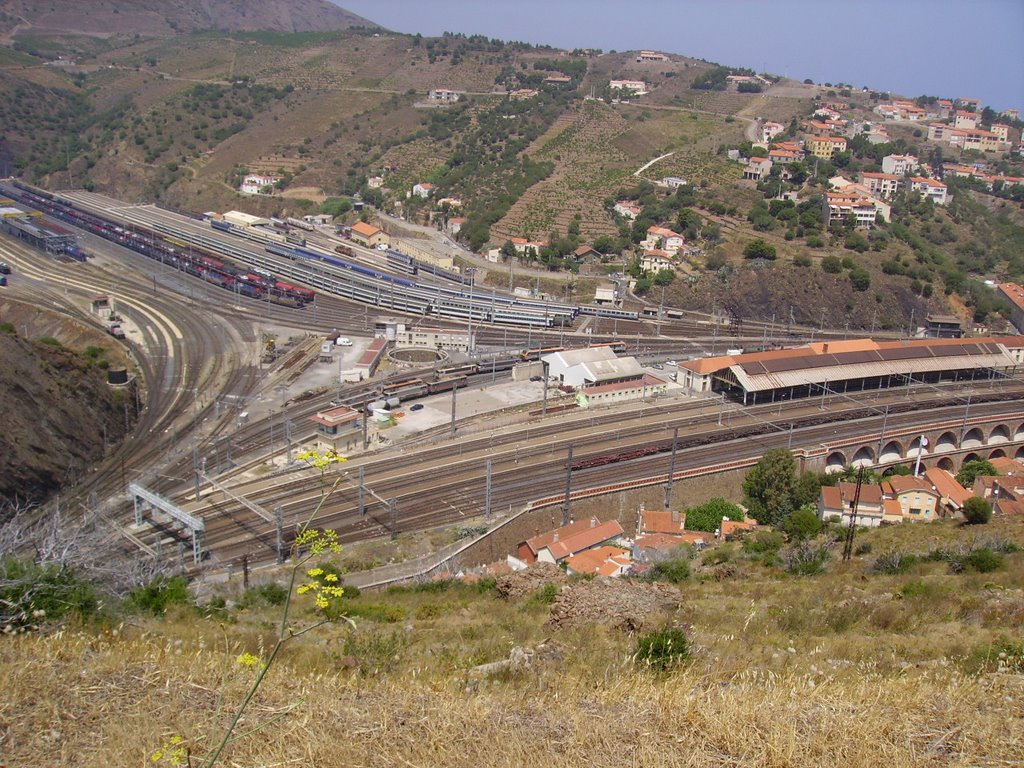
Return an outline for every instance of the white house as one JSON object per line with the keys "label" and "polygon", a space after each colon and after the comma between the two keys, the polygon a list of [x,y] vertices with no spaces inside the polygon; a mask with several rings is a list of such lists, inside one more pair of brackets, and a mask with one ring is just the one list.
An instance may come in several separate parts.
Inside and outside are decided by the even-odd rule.
{"label": "white house", "polygon": [[921,194],[924,197],[930,198],[936,205],[945,205],[947,198],[947,188],[945,184],[934,179],[923,177],[913,177],[910,181],[910,189]]}
{"label": "white house", "polygon": [[768,177],[771,171],[773,164],[771,159],[764,157],[751,157],[744,170],[743,178],[758,181]]}
{"label": "white house", "polygon": [[611,80],[608,87],[612,90],[622,90],[629,91],[638,96],[644,95],[648,92],[645,81],[625,80]]}
{"label": "white house", "polygon": [[683,236],[667,228],[655,226],[650,226],[647,231],[647,237],[644,243],[645,248],[650,249],[661,248],[670,253],[675,254],[683,247],[685,241]]}
{"label": "white house", "polygon": [[768,121],[761,126],[761,141],[765,143],[769,142],[777,136],[785,131],[785,127],[782,123]]}
{"label": "white house", "polygon": [[641,211],[640,207],[631,201],[617,201],[614,207],[615,212],[625,218],[630,220],[634,220],[640,215]]}
{"label": "white house", "polygon": [[244,178],[240,187],[240,193],[254,195],[261,194],[265,194],[264,189],[268,187],[273,188],[274,184],[281,180],[281,177],[271,175],[255,174],[247,174]]}
{"label": "white house", "polygon": [[887,173],[862,172],[861,177],[861,183],[868,188],[873,195],[888,197],[893,197],[898,191],[903,177],[899,175]]}
{"label": "white house", "polygon": [[436,88],[429,91],[428,98],[433,101],[437,101],[445,103],[450,103],[458,101],[463,93],[463,92],[442,88]]}
{"label": "white house", "polygon": [[911,155],[886,155],[882,161],[882,172],[886,174],[893,174],[897,176],[903,176],[910,172],[916,171],[919,166],[918,158]]}
{"label": "white house", "polygon": [[434,185],[428,182],[421,182],[413,186],[411,194],[422,198],[427,198],[433,193]]}

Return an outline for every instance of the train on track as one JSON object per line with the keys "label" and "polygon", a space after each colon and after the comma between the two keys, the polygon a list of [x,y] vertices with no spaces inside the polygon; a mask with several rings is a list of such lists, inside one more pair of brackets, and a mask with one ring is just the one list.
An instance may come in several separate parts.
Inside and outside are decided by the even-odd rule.
{"label": "train on track", "polygon": [[[152,258],[158,259],[224,288],[246,296],[301,306],[315,299],[315,292],[282,279],[308,284],[320,291],[384,309],[457,321],[546,328],[570,326],[579,315],[639,320],[638,311],[603,306],[566,304],[535,300],[479,289],[463,277],[425,264],[391,249],[385,257],[389,268],[403,274],[396,274],[326,251],[287,242],[263,242],[264,250],[275,259],[175,225],[150,219],[125,229],[124,224],[16,180],[11,195],[60,220],[88,230]],[[413,279],[425,273],[458,283],[455,287]],[[258,269],[276,277],[272,286],[250,278]],[[215,225],[210,225],[233,235],[246,236],[236,228]]]}
{"label": "train on track", "polygon": [[125,228],[101,217],[87,213],[43,191],[30,188],[16,181],[13,188],[5,188],[5,192],[21,202],[42,211],[48,215],[184,272],[202,279],[209,283],[240,295],[298,308],[315,300],[315,291],[279,279],[272,273],[240,266],[202,249],[193,248],[190,244],[141,228]]}

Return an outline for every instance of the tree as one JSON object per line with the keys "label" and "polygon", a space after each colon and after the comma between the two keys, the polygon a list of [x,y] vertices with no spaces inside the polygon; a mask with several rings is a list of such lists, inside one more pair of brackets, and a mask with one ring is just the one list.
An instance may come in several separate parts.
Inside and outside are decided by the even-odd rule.
{"label": "tree", "polygon": [[861,267],[855,267],[850,273],[849,277],[852,285],[855,291],[862,292],[867,291],[871,283],[870,275],[866,270]]}
{"label": "tree", "polygon": [[986,524],[991,520],[992,512],[992,505],[986,500],[979,497],[970,497],[963,505],[962,512],[968,524],[973,525]]}
{"label": "tree", "polygon": [[669,268],[659,270],[654,276],[653,281],[654,285],[661,286],[666,286],[670,284],[675,280],[676,274],[674,270]]}
{"label": "tree", "polygon": [[975,459],[965,463],[957,474],[956,479],[959,484],[966,488],[971,488],[974,484],[976,477],[981,476],[997,476],[999,473],[991,463],[985,459]]}
{"label": "tree", "polygon": [[802,541],[813,538],[821,530],[822,524],[818,517],[815,505],[805,504],[790,514],[781,527],[792,541]]}
{"label": "tree", "polygon": [[776,250],[774,246],[759,237],[758,239],[748,242],[743,251],[745,257],[749,259],[763,259],[774,260],[776,257]]}
{"label": "tree", "polygon": [[686,530],[714,533],[721,525],[723,518],[727,518],[734,521],[744,520],[743,510],[737,505],[729,502],[720,497],[715,497],[704,503],[686,510]]}
{"label": "tree", "polygon": [[785,449],[772,449],[750,470],[744,480],[743,487],[749,512],[760,524],[779,525],[788,517],[795,507],[794,500],[797,480],[795,460],[791,452]]}

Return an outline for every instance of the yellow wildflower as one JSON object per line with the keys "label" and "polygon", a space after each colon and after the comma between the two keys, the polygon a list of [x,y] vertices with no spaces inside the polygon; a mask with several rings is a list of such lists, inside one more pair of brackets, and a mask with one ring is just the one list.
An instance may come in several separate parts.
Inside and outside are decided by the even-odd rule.
{"label": "yellow wildflower", "polygon": [[259,658],[251,653],[244,652],[237,657],[237,663],[246,668],[252,669],[259,665]]}

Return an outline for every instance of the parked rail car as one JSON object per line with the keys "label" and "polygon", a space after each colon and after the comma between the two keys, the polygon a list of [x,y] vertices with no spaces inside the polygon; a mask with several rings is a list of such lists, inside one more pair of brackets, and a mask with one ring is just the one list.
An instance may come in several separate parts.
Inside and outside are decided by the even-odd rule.
{"label": "parked rail car", "polygon": [[[640,314],[638,311],[622,309],[614,307],[599,306],[593,305],[579,305],[579,314],[600,317],[604,317],[628,320],[639,320]],[[655,309],[655,317],[657,312]]]}
{"label": "parked rail car", "polygon": [[626,351],[627,347],[625,341],[615,341],[613,342],[596,343],[589,345],[592,348],[609,348],[618,354]]}
{"label": "parked rail car", "polygon": [[466,375],[458,375],[428,383],[427,387],[430,394],[435,394],[452,390],[466,387],[468,382]]}
{"label": "parked rail car", "polygon": [[418,271],[418,262],[413,258],[401,252],[392,249],[388,249],[386,253],[386,260],[389,267],[412,275],[416,275]]}
{"label": "parked rail car", "polygon": [[544,355],[565,351],[566,348],[562,347],[551,347],[549,348],[539,348],[527,350],[524,350],[521,355],[521,361],[534,361],[538,360]]}
{"label": "parked rail car", "polygon": [[[216,258],[201,247],[173,238],[176,246],[188,249],[188,253],[174,250],[166,238],[167,232],[153,231],[141,226],[128,230],[109,220],[80,211],[67,202],[54,199],[52,195],[43,196],[22,188],[21,195],[48,214],[149,257],[170,265],[208,282],[253,298],[263,298],[265,291],[261,286],[257,291],[252,281],[241,279],[246,270],[229,261]],[[274,280],[274,287],[265,296],[274,303],[298,308],[315,299],[315,291],[285,283],[278,286]],[[198,245],[220,250],[224,249],[223,244],[197,236]],[[231,227],[229,223],[213,220],[210,225],[222,231],[229,231]],[[166,225],[154,224],[156,230],[176,231]],[[235,254],[245,256],[244,252],[235,250]]]}
{"label": "parked rail car", "polygon": [[480,364],[476,363],[469,363],[461,365],[449,366],[440,369],[436,372],[439,378],[449,378],[458,375],[468,375],[476,373],[480,370]]}

